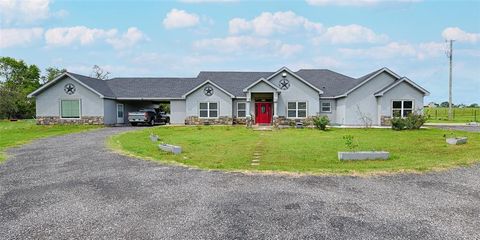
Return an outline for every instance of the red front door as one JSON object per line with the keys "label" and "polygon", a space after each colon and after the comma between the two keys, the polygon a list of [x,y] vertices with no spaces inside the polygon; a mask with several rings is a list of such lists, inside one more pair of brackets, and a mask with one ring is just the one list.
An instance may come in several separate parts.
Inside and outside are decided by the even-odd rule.
{"label": "red front door", "polygon": [[267,102],[257,102],[256,104],[255,113],[256,119],[255,119],[257,124],[270,124],[271,122],[272,114],[271,103]]}

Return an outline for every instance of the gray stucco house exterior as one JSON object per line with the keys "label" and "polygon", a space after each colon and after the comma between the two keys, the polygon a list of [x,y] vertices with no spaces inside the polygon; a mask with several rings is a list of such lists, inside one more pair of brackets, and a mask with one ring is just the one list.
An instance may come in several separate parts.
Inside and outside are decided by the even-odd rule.
{"label": "gray stucco house exterior", "polygon": [[37,124],[65,124],[69,123],[110,125],[127,123],[128,118],[127,113],[142,108],[158,107],[160,103],[170,104],[170,116],[172,124],[186,124],[190,125],[209,124],[245,124],[251,120],[253,124],[280,125],[289,125],[293,122],[302,122],[309,125],[313,116],[326,115],[333,124],[346,125],[364,125],[366,118],[373,125],[389,125],[389,120],[394,116],[405,116],[409,113],[423,108],[424,98],[429,92],[408,78],[400,76],[387,68],[377,70],[359,78],[353,78],[327,69],[304,69],[294,72],[284,67],[275,72],[238,72],[202,71],[194,78],[115,78],[107,80],[100,80],[69,72],[65,73],[28,95],[36,99]]}

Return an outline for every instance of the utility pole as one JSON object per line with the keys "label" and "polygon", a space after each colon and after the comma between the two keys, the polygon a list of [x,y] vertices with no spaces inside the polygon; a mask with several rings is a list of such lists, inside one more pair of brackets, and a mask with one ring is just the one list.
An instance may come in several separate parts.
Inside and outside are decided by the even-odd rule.
{"label": "utility pole", "polygon": [[449,44],[449,50],[446,51],[446,54],[449,59],[449,101],[448,118],[449,120],[453,120],[452,113],[452,65],[453,47],[453,41],[455,40],[447,40]]}

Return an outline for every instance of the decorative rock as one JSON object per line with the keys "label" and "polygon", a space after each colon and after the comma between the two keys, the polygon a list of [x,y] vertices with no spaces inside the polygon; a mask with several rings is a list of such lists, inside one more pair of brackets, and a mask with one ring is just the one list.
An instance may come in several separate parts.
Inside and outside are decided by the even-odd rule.
{"label": "decorative rock", "polygon": [[152,135],[154,134],[150,135],[150,140],[153,142],[157,142],[159,140],[159,136],[157,135]]}
{"label": "decorative rock", "polygon": [[94,125],[100,125],[104,124],[104,121],[103,117],[99,116],[82,116],[81,118],[77,119],[63,119],[57,116],[38,116],[36,120],[37,125],[71,125],[75,124]]}
{"label": "decorative rock", "polygon": [[385,160],[389,158],[389,152],[383,151],[361,151],[357,152],[338,152],[338,156],[339,160]]}
{"label": "decorative rock", "polygon": [[165,152],[170,152],[174,154],[180,154],[182,152],[182,148],[179,146],[172,145],[168,144],[159,144],[158,146],[160,150],[167,151]]}
{"label": "decorative rock", "polygon": [[457,145],[466,144],[467,142],[467,137],[457,137],[455,138],[446,138],[446,142],[449,144],[453,145]]}
{"label": "decorative rock", "polygon": [[190,116],[185,119],[185,125],[232,125],[233,123],[233,118],[226,116],[221,116],[218,118],[200,118],[197,116]]}

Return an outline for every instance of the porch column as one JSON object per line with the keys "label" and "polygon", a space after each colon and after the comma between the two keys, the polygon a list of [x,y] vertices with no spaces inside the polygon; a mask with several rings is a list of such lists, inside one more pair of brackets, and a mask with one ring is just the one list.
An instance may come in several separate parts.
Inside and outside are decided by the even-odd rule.
{"label": "porch column", "polygon": [[251,117],[250,107],[251,99],[251,94],[249,90],[246,95],[246,117]]}
{"label": "porch column", "polygon": [[278,92],[274,92],[273,95],[274,99],[273,97],[274,105],[274,116],[272,117],[278,117],[277,111],[277,107],[278,103],[277,105],[278,99]]}

